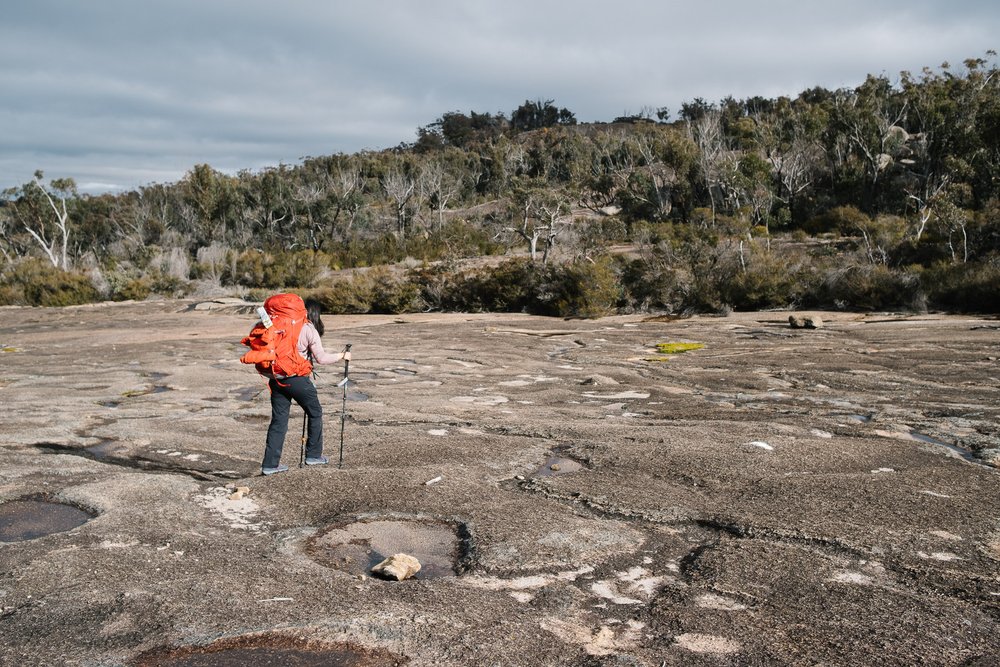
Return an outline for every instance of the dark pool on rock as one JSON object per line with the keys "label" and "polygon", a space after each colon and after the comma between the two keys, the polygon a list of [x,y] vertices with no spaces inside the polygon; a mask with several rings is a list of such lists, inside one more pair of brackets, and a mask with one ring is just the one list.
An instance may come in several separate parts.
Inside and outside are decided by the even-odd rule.
{"label": "dark pool on rock", "polygon": [[975,456],[972,452],[961,447],[927,435],[915,431],[911,431],[910,435],[913,439],[942,447],[959,456],[968,462],[987,465],[984,461]]}
{"label": "dark pool on rock", "polygon": [[30,540],[56,533],[68,531],[82,525],[96,516],[74,506],[39,498],[6,501],[0,505],[0,542],[17,542]]}
{"label": "dark pool on rock", "polygon": [[582,470],[584,466],[578,462],[571,459],[555,456],[548,459],[533,475],[535,477],[547,477],[573,473]]}
{"label": "dark pool on rock", "polygon": [[244,666],[269,667],[291,667],[295,666],[308,667],[349,667],[373,664],[365,656],[354,653],[349,650],[325,651],[291,648],[250,647],[226,649],[209,653],[194,653],[163,658],[154,662],[148,661],[139,664],[178,667],[240,667]]}
{"label": "dark pool on rock", "polygon": [[231,392],[236,395],[237,399],[243,401],[252,401],[259,395],[266,391],[267,387],[266,386],[253,386],[240,388]]}
{"label": "dark pool on rock", "polygon": [[134,663],[138,667],[234,667],[248,665],[259,667],[384,667],[403,664],[403,660],[384,651],[368,649],[345,644],[329,644],[282,637],[259,636],[226,640],[204,647],[185,647],[174,649],[165,649],[145,654]]}
{"label": "dark pool on rock", "polygon": [[446,523],[429,520],[374,519],[333,526],[322,531],[310,540],[306,550],[311,557],[322,565],[357,575],[371,575],[371,568],[390,556],[401,552],[414,557],[421,563],[421,570],[413,577],[417,580],[457,576],[459,565],[466,555],[467,541],[458,535],[461,531]]}

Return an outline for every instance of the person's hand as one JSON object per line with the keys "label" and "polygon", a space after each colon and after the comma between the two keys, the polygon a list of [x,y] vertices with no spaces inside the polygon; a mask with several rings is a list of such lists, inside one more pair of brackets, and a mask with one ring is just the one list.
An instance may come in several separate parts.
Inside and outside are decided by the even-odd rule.
{"label": "person's hand", "polygon": [[342,353],[343,360],[348,361],[350,361],[352,357],[350,351],[346,351]]}

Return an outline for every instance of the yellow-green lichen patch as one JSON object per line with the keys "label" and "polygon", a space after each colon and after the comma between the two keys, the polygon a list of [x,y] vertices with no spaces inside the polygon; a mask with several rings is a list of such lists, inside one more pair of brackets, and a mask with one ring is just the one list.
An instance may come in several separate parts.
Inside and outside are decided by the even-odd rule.
{"label": "yellow-green lichen patch", "polygon": [[679,342],[656,343],[656,349],[662,356],[644,358],[644,361],[651,362],[667,362],[674,355],[703,348],[704,344],[699,343]]}
{"label": "yellow-green lichen patch", "polygon": [[18,348],[10,346],[5,346],[1,348],[0,349],[0,353],[12,353],[18,352],[22,351]]}
{"label": "yellow-green lichen patch", "polygon": [[656,346],[658,353],[671,355],[704,348],[704,344],[699,343],[679,342],[668,342],[664,343],[657,343]]}

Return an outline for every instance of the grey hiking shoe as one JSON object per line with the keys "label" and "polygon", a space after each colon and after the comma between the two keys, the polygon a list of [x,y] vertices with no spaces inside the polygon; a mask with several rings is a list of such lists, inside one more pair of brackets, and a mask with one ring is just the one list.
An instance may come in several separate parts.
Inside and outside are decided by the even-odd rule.
{"label": "grey hiking shoe", "polygon": [[270,475],[283,472],[288,471],[288,465],[280,464],[274,468],[262,467],[261,471],[263,475]]}
{"label": "grey hiking shoe", "polygon": [[305,460],[306,465],[325,465],[329,463],[329,459],[323,455],[318,457],[307,457]]}

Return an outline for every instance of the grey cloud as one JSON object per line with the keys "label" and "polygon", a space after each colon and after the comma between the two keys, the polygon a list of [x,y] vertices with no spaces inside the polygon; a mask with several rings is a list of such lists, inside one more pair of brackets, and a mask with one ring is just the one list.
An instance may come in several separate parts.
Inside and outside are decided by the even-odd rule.
{"label": "grey cloud", "polygon": [[303,156],[384,148],[415,139],[415,130],[448,111],[510,111],[526,99],[551,99],[575,112],[580,120],[604,120],[648,106],[667,106],[676,112],[681,102],[704,97],[794,94],[812,85],[855,86],[869,73],[896,73],[982,55],[1000,31],[1000,7],[975,2],[872,3],[848,0],[829,5],[782,0],[767,4],[723,1],[684,4],[634,0],[616,3],[509,0],[501,6],[455,0],[273,3],[260,0],[104,0],[93,4],[64,0],[37,0],[6,9],[0,28],[0,187],[25,182],[36,168],[85,183],[132,187],[147,182],[177,180],[197,162],[227,171],[293,162]]}

